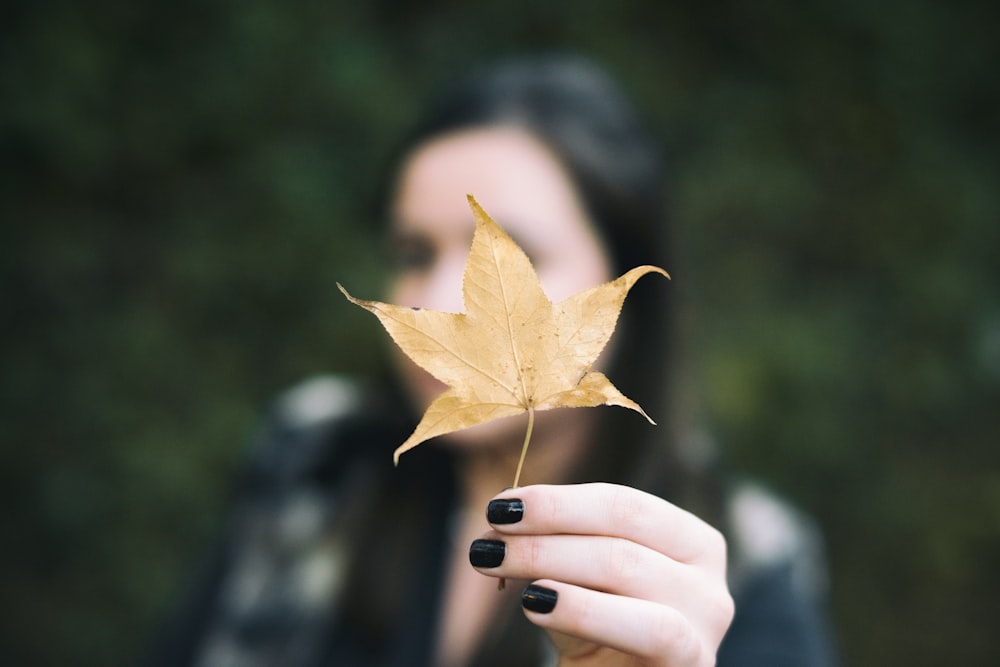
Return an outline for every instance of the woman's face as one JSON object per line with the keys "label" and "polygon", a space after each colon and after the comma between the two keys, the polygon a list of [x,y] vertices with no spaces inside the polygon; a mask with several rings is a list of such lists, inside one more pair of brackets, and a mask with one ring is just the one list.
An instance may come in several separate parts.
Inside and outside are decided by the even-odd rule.
{"label": "woman's face", "polygon": [[[528,254],[549,300],[556,301],[612,279],[611,263],[564,168],[546,146],[526,132],[513,128],[489,128],[455,131],[418,146],[403,164],[390,210],[392,215],[391,244],[398,263],[388,298],[396,304],[453,312],[463,312],[462,279],[474,229],[473,219],[466,197],[470,193]],[[404,382],[419,408],[424,409],[445,387],[402,355],[397,362]],[[460,440],[474,430],[474,439],[506,438],[503,421],[454,434],[453,440]]]}

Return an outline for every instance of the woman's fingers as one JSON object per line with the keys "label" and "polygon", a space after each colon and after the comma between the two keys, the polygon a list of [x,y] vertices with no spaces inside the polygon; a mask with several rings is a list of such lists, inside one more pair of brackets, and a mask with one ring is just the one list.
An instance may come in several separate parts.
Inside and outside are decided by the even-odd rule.
{"label": "woman's fingers", "polygon": [[[482,574],[509,579],[558,581],[580,589],[606,594],[601,600],[621,601],[625,599],[667,607],[700,627],[727,626],[733,614],[733,603],[723,578],[707,569],[673,560],[646,547],[620,538],[568,535],[504,535],[492,533],[472,543],[469,560]],[[629,623],[631,617],[623,616],[617,621]]]}
{"label": "woman's fingers", "polygon": [[500,494],[489,504],[488,517],[495,530],[502,533],[520,535],[554,535],[558,534],[597,535],[621,538],[647,547],[677,561],[705,566],[717,572],[724,572],[726,565],[726,542],[719,532],[694,515],[653,495],[628,487],[602,483],[575,485],[538,485],[508,490]]}
{"label": "woman's fingers", "polygon": [[535,624],[553,633],[562,633],[578,640],[575,644],[567,641],[558,642],[562,651],[569,656],[573,651],[590,652],[600,651],[603,647],[635,656],[650,664],[680,666],[714,664],[714,649],[725,630],[725,625],[718,632],[718,637],[704,637],[686,616],[670,606],[605,593],[550,580],[539,580],[530,585],[521,598],[526,616]]}
{"label": "woman's fingers", "polygon": [[621,652],[640,658],[643,664],[668,665],[713,665],[715,651],[733,616],[733,603],[725,580],[726,544],[720,533],[697,517],[655,496],[627,487],[608,484],[585,484],[569,486],[532,486],[509,490],[491,500],[487,515],[494,530],[471,545],[470,560],[484,575],[533,580],[523,599],[527,618],[552,633],[564,657],[574,657],[574,664],[618,664],[622,656],[612,660],[610,653]]}
{"label": "woman's fingers", "polygon": [[555,578],[561,581],[609,593],[645,599],[666,604],[675,604],[687,600],[697,600],[699,593],[713,575],[698,568],[672,559],[643,545],[618,537],[567,535],[506,535],[491,533],[474,542],[470,549],[470,560],[483,574],[514,579]]}

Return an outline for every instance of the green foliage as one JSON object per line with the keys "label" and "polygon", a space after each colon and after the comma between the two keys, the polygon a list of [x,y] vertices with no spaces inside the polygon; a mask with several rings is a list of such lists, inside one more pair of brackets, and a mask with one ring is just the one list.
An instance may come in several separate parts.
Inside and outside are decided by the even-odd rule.
{"label": "green foliage", "polygon": [[729,465],[763,479],[820,518],[829,541],[836,620],[849,664],[992,664],[1000,655],[992,637],[1000,579],[1000,471],[997,443],[1000,390],[1000,220],[996,8],[991,3],[785,1],[757,7],[745,3],[435,2],[405,7],[386,2],[74,2],[13,3],[0,23],[0,289],[3,361],[0,377],[0,490],[8,516],[0,551],[5,597],[0,657],[6,665],[127,664],[140,649],[218,523],[256,417],[273,393],[311,372],[364,372],[380,365],[383,351],[366,321],[338,297],[336,279],[368,294],[378,287],[377,187],[393,145],[433,86],[474,60],[529,48],[575,48],[599,57],[625,82],[672,151],[681,246],[672,287],[682,294],[695,418],[715,433]]}

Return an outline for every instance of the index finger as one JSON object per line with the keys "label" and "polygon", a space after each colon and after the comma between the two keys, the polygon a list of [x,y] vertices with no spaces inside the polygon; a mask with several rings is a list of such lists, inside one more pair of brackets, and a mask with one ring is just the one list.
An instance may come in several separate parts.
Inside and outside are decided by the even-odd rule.
{"label": "index finger", "polygon": [[650,548],[681,562],[725,568],[726,545],[721,533],[695,515],[654,495],[626,486],[604,483],[589,483],[573,485],[535,485],[506,490],[495,497],[488,506],[487,517],[496,532],[511,534],[558,534],[599,535],[626,539]]}

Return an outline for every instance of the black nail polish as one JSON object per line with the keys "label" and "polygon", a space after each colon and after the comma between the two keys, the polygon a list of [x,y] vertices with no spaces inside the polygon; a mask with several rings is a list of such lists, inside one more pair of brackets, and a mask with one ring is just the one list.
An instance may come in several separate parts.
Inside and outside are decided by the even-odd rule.
{"label": "black nail polish", "polygon": [[477,539],[472,542],[470,547],[469,554],[470,563],[475,567],[484,568],[494,568],[502,564],[506,551],[506,545],[503,541],[493,540]]}
{"label": "black nail polish", "polygon": [[487,519],[492,524],[511,524],[519,522],[524,517],[524,504],[522,500],[518,499],[494,499],[489,502],[487,510]]}
{"label": "black nail polish", "polygon": [[527,610],[545,614],[550,613],[555,607],[558,597],[558,593],[554,590],[531,584],[525,588],[522,594],[522,606]]}

